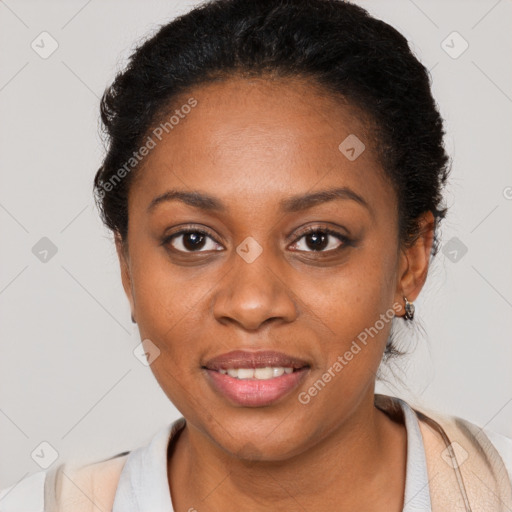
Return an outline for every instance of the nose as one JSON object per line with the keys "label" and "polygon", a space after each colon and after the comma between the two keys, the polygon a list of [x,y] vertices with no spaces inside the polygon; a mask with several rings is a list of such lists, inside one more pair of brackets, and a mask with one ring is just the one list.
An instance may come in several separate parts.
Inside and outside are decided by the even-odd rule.
{"label": "nose", "polygon": [[213,313],[218,322],[225,324],[233,323],[248,331],[254,331],[272,322],[279,322],[288,323],[294,321],[297,315],[297,307],[293,298],[294,294],[282,273],[279,276],[279,265],[263,252],[255,261],[249,262],[240,257],[237,253],[233,253],[231,268],[221,281],[214,296]]}

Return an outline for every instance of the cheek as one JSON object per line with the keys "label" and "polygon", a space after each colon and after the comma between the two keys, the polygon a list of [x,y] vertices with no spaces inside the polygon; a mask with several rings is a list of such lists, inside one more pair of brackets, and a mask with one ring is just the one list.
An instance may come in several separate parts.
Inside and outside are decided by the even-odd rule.
{"label": "cheek", "polygon": [[135,252],[132,259],[132,272],[134,300],[140,327],[144,328],[148,336],[152,334],[157,337],[166,338],[183,329],[190,329],[193,323],[189,320],[199,312],[196,306],[200,303],[202,297],[209,286],[208,274],[192,268],[182,268],[170,264],[162,248],[151,248],[146,251]]}
{"label": "cheek", "polygon": [[375,244],[375,248],[368,246],[355,251],[348,262],[331,275],[330,279],[325,279],[322,286],[318,286],[318,282],[308,276],[309,285],[303,289],[303,296],[308,298],[309,303],[323,324],[329,326],[322,335],[323,367],[318,369],[320,379],[328,384],[324,388],[319,384],[323,391],[315,396],[315,389],[305,390],[308,394],[303,400],[313,399],[316,403],[311,405],[317,412],[330,407],[326,404],[338,401],[341,395],[347,402],[347,407],[373,382],[380,363],[391,328],[394,312],[393,305],[396,282],[396,253],[391,249]]}
{"label": "cheek", "polygon": [[204,327],[205,323],[201,316],[199,305],[206,289],[204,281],[193,279],[183,282],[169,265],[148,264],[147,260],[139,265],[134,273],[134,292],[137,317],[141,340],[149,340],[157,347],[158,355],[151,364],[150,368],[160,386],[172,403],[184,414],[191,415],[194,401],[190,392],[198,378],[200,370],[197,364],[197,359],[201,349],[200,343],[205,338]]}
{"label": "cheek", "polygon": [[[315,411],[310,417],[312,424],[316,421],[313,417],[325,417],[324,427],[327,431],[342,418],[348,416],[354,406],[368,390],[372,388],[391,328],[394,312],[393,306],[394,290],[394,259],[383,256],[379,258],[370,258],[367,263],[363,257],[339,270],[330,280],[325,280],[325,288],[312,286],[308,289],[304,289],[304,297],[308,297],[309,304],[314,306],[310,320],[312,324],[316,317],[321,319],[321,323],[328,326],[321,338],[322,363],[298,399],[310,412]],[[333,412],[333,404],[336,404],[336,413]]]}
{"label": "cheek", "polygon": [[367,247],[355,250],[345,265],[337,268],[333,267],[328,276],[323,277],[319,280],[313,273],[306,274],[302,277],[301,294],[309,306],[331,330],[332,338],[347,341],[374,324],[382,315],[392,309],[396,285],[396,256],[392,251],[372,250]]}

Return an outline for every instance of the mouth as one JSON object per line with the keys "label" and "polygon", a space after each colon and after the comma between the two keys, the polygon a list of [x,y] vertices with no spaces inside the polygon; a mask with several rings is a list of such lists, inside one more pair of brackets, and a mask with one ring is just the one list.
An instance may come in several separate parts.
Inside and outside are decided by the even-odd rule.
{"label": "mouth", "polygon": [[263,380],[267,380],[281,376],[284,374],[290,374],[297,370],[290,367],[259,367],[257,368],[237,368],[219,369],[218,372],[240,380],[252,379]]}
{"label": "mouth", "polygon": [[282,353],[270,351],[251,352],[245,351],[234,351],[209,360],[202,367],[213,390],[233,405],[248,407],[259,407],[268,406],[282,399],[293,390],[298,387],[310,369],[308,362]]}

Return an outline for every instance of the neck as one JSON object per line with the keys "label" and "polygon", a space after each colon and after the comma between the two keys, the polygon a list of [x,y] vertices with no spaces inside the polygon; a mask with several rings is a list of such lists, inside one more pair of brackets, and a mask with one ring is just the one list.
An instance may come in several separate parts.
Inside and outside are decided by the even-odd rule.
{"label": "neck", "polygon": [[383,499],[383,492],[400,498],[400,504],[396,503],[396,510],[401,510],[405,476],[406,434],[404,426],[394,422],[385,414],[373,405],[373,392],[350,418],[299,455],[286,460],[276,461],[250,461],[228,456],[197,430],[187,425],[178,438],[173,455],[168,462],[168,471],[171,493],[177,510],[189,510],[191,506],[201,511],[231,509],[258,511],[299,509],[312,510],[321,508],[324,512],[344,509],[363,510],[362,504],[368,504],[367,509],[376,510]]}

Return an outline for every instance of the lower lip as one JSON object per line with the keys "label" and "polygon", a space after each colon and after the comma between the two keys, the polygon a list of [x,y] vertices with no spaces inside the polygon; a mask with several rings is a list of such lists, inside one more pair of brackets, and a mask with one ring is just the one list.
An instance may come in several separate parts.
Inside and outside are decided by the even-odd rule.
{"label": "lower lip", "polygon": [[240,379],[231,377],[226,374],[222,374],[217,371],[206,369],[209,380],[213,385],[215,391],[221,394],[233,403],[237,405],[248,407],[260,407],[270,405],[288,394],[299,385],[307,373],[308,368],[305,367],[290,374],[284,374],[281,376],[266,380],[252,379]]}

